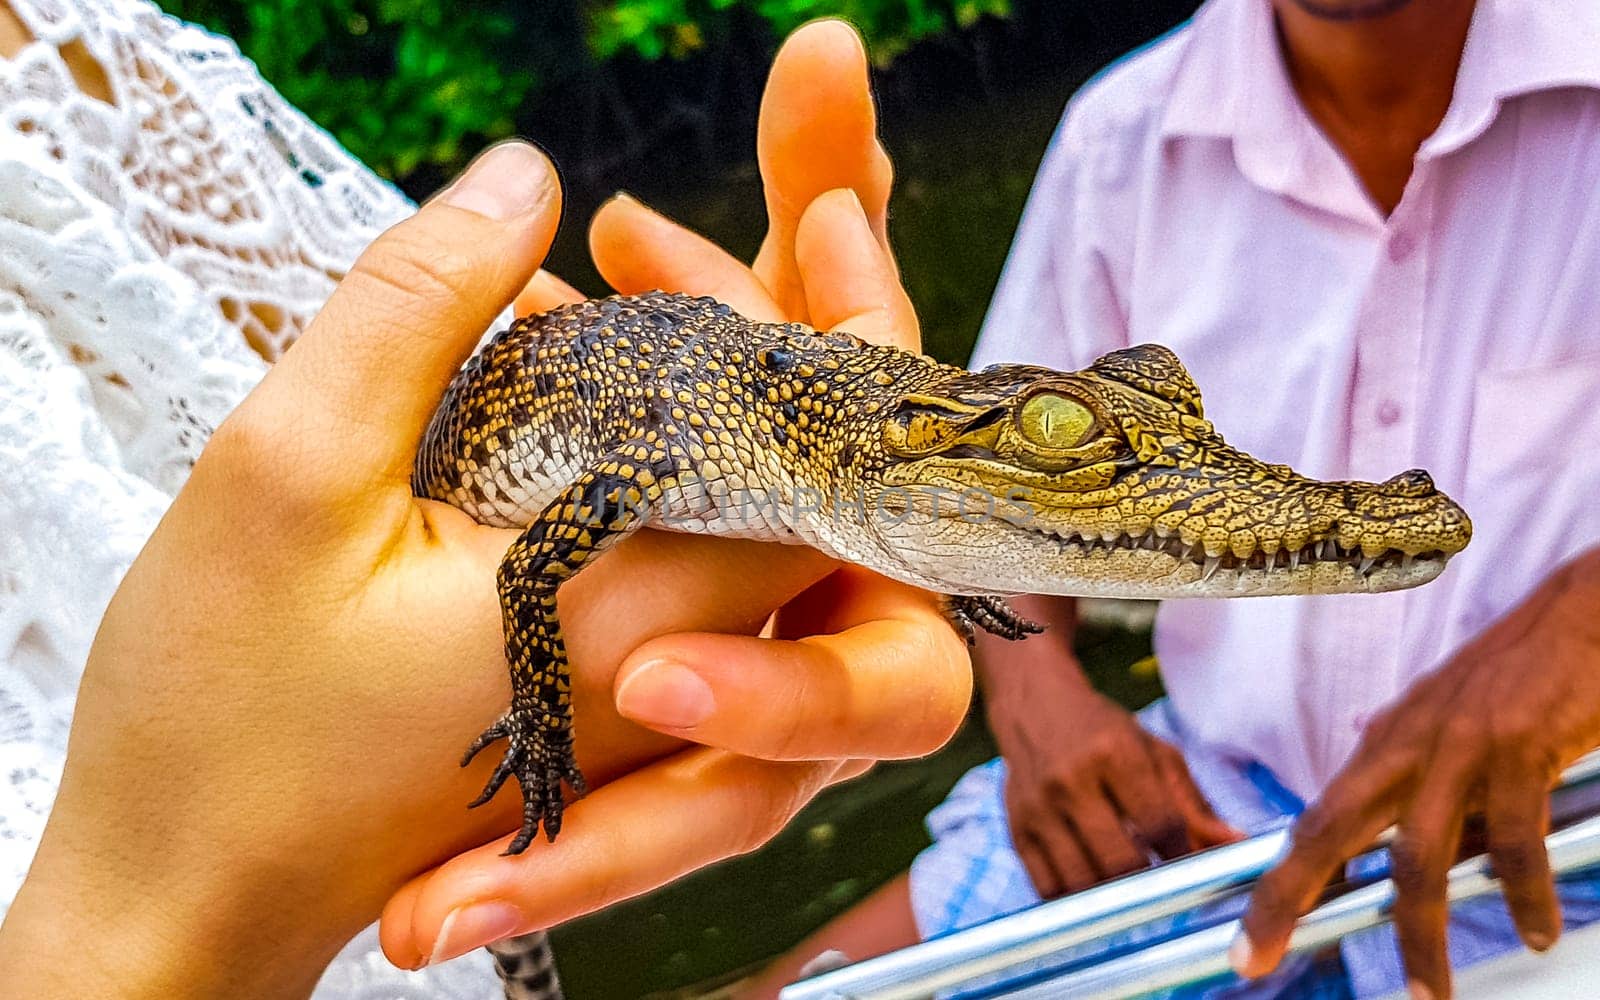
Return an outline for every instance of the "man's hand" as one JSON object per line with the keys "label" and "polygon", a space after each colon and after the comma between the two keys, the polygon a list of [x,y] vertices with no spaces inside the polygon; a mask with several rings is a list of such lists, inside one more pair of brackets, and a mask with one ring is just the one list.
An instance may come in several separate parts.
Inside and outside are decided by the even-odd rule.
{"label": "man's hand", "polygon": [[1014,717],[1000,739],[1008,768],[1006,799],[1015,845],[1041,897],[1052,898],[1151,866],[1152,856],[1167,861],[1198,849],[1236,840],[1239,835],[1215,816],[1194,783],[1178,750],[1143,730],[1132,714],[1097,692],[1081,688]]}
{"label": "man's hand", "polygon": [[1006,803],[1015,846],[1040,896],[1048,899],[1148,867],[1154,857],[1167,861],[1197,849],[1237,840],[1240,834],[1217,818],[1194,783],[1178,750],[1143,730],[1133,715],[1096,691],[1086,680],[1070,648],[1074,622],[1070,603],[1056,598],[1019,598],[1018,610],[1048,623],[1047,634],[1017,644],[980,636],[979,655],[991,727],[1007,764]]}
{"label": "man's hand", "polygon": [[1561,931],[1561,917],[1543,840],[1549,828],[1549,792],[1565,767],[1600,743],[1600,561],[1600,551],[1592,551],[1558,571],[1526,601],[1410,689],[1369,726],[1353,758],[1297,823],[1288,856],[1257,884],[1233,961],[1242,975],[1261,976],[1280,962],[1297,917],[1310,909],[1335,871],[1393,823],[1399,828],[1390,853],[1398,897],[1394,913],[1401,951],[1414,995],[1445,999],[1451,993],[1451,978],[1446,952],[1446,875],[1458,856],[1465,816],[1480,809],[1486,814],[1489,855],[1522,940],[1538,952],[1552,946]]}

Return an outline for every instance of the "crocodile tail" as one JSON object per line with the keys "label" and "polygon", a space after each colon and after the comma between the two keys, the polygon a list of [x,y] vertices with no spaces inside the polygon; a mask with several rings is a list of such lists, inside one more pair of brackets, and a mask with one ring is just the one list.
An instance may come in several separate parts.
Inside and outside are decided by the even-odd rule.
{"label": "crocodile tail", "polygon": [[488,950],[493,956],[496,970],[503,983],[506,1000],[563,1000],[564,995],[558,977],[548,934],[542,930],[504,940],[488,946]]}

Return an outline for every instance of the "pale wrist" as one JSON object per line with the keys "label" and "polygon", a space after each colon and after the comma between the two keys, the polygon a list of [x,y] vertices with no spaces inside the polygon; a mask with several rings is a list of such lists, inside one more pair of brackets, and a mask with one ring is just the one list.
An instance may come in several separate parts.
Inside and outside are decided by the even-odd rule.
{"label": "pale wrist", "polygon": [[238,886],[212,886],[213,892],[171,889],[168,879],[130,875],[116,879],[91,866],[40,856],[0,927],[0,968],[6,968],[7,986],[23,997],[75,999],[89,992],[107,998],[270,997],[307,997],[329,961],[359,925],[343,930],[324,930],[307,910],[291,921],[282,904],[265,893],[237,892]]}

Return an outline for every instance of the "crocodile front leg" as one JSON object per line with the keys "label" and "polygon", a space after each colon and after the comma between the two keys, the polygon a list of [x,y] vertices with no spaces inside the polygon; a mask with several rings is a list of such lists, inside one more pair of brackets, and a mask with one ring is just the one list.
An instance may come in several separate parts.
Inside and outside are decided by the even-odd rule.
{"label": "crocodile front leg", "polygon": [[506,554],[497,575],[512,693],[511,708],[473,743],[461,760],[464,767],[482,750],[503,738],[508,743],[500,762],[472,807],[489,802],[508,777],[515,775],[523,795],[523,826],[504,853],[515,856],[525,850],[542,826],[552,842],[561,828],[564,780],[580,797],[586,788],[573,754],[569,670],[557,611],[556,590],[605,547],[639,525],[660,497],[664,483],[651,471],[666,459],[648,448],[615,452],[577,480],[526,528]]}

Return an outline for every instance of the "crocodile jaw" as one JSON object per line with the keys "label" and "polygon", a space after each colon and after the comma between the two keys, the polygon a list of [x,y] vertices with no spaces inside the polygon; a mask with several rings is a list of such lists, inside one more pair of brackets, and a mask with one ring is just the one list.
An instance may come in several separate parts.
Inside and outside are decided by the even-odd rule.
{"label": "crocodile jaw", "polygon": [[1087,544],[1081,539],[1070,541],[1050,536],[1040,541],[1056,544],[1057,553],[1037,559],[1034,584],[1038,592],[1078,596],[1166,599],[1193,597],[1228,597],[1389,592],[1419,586],[1438,577],[1450,557],[1440,550],[1414,555],[1391,549],[1373,555],[1341,548],[1331,541],[1309,546],[1291,555],[1280,550],[1271,560],[1260,554],[1241,561],[1229,555],[1207,557],[1204,551],[1177,554],[1159,546],[1153,535],[1137,539],[1121,537],[1108,544],[1099,538]]}
{"label": "crocodile jaw", "polygon": [[1132,599],[1210,598],[1390,592],[1419,586],[1439,577],[1452,554],[1437,549],[1413,555],[1393,549],[1370,555],[1359,549],[1345,550],[1332,540],[1307,546],[1291,554],[1280,551],[1269,560],[1262,552],[1242,561],[1228,554],[1209,558],[1202,548],[1184,546],[1173,537],[1171,546],[1151,533],[1139,537],[1119,536],[1110,541],[1061,536],[991,521],[981,541],[973,541],[969,523],[940,521],[886,539],[911,577],[949,593],[1029,593]]}

